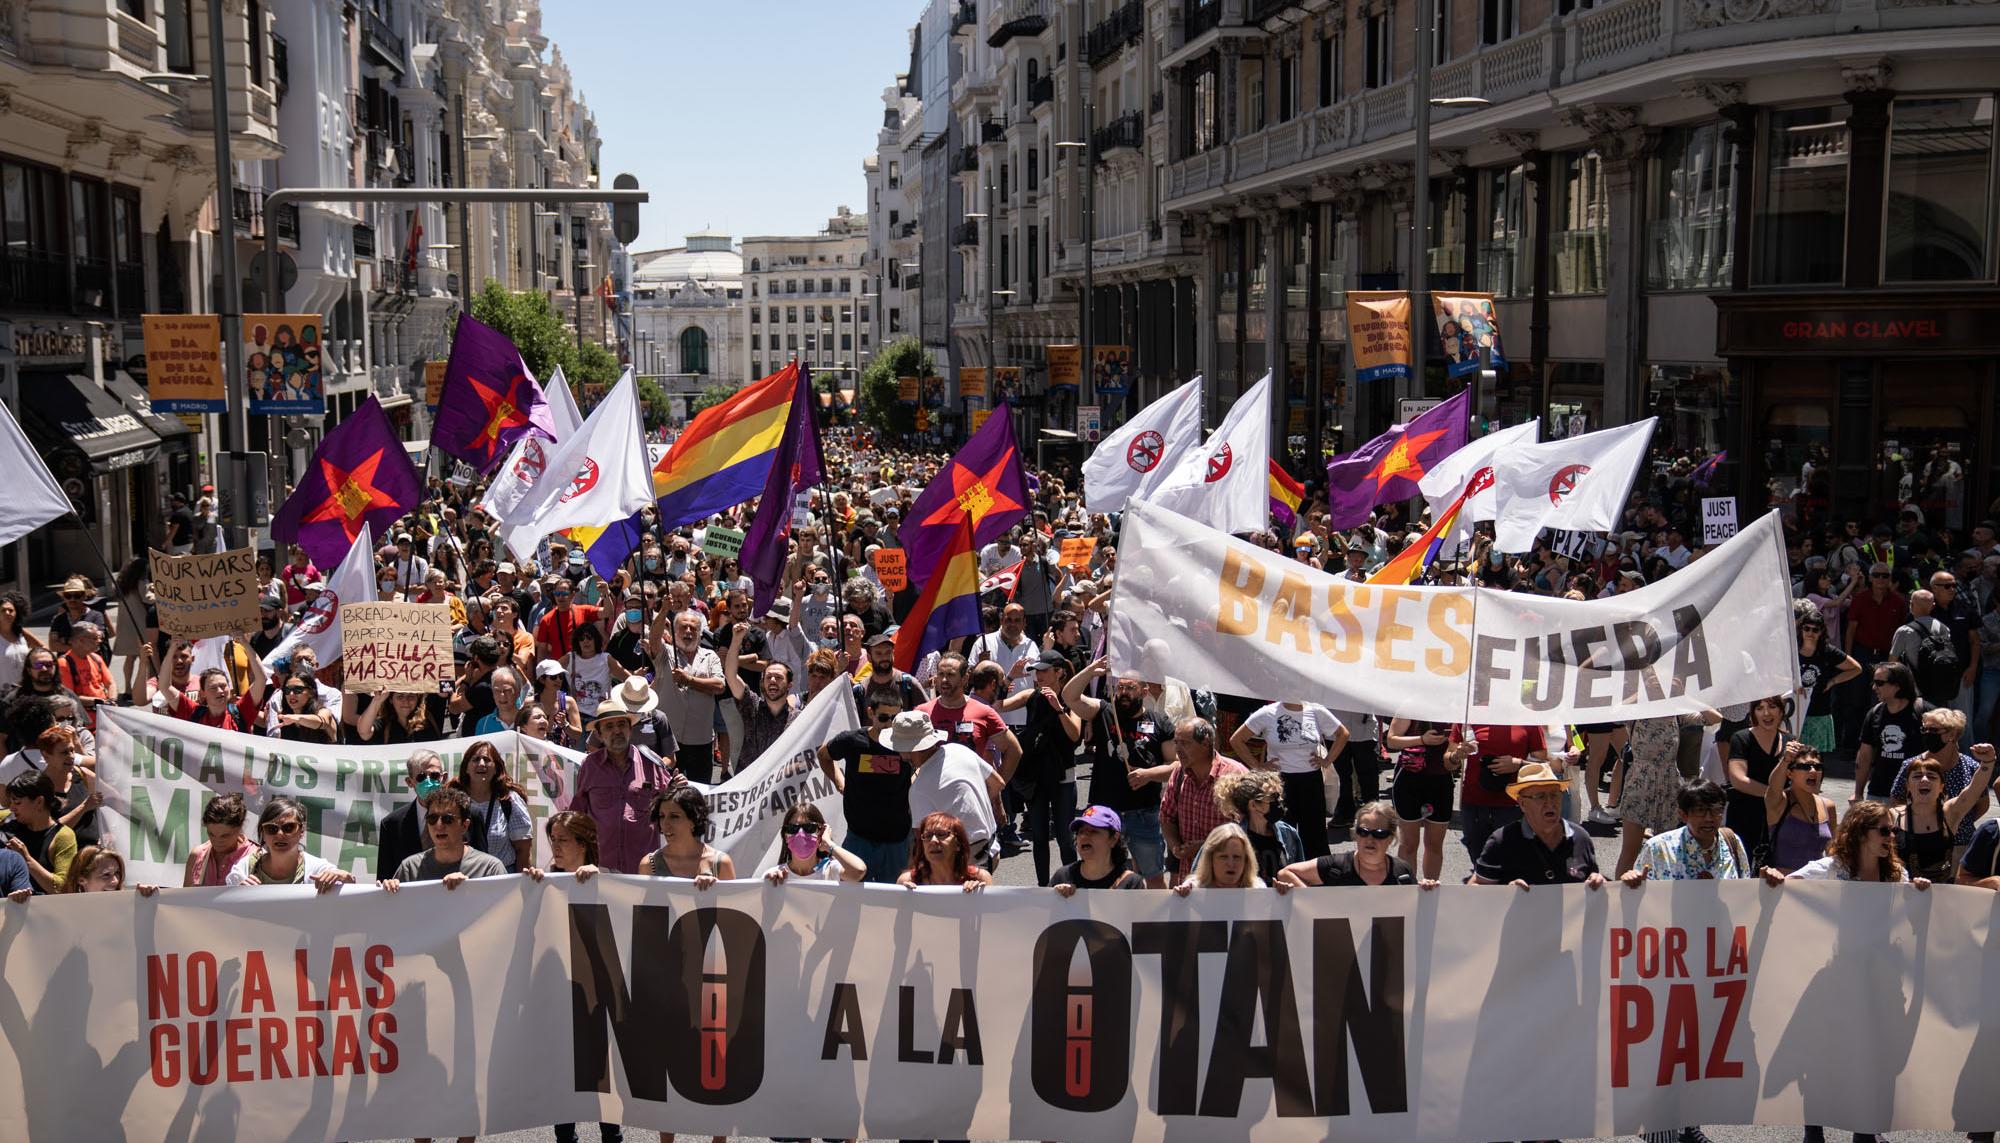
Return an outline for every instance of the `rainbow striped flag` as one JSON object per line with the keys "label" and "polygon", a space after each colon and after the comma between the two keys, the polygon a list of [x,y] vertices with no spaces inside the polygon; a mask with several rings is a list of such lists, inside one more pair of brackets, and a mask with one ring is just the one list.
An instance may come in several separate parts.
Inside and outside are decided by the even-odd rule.
{"label": "rainbow striped flag", "polygon": [[[799,390],[797,363],[790,363],[776,374],[744,387],[726,401],[702,411],[687,426],[652,471],[660,528],[663,532],[703,519],[763,494]],[[643,530],[637,515],[601,528],[572,528],[571,538],[585,550],[593,567],[615,567],[636,550]]]}
{"label": "rainbow striped flag", "polygon": [[1274,458],[1268,461],[1270,503],[1269,508],[1272,518],[1289,528],[1296,526],[1297,512],[1304,499],[1305,490],[1303,484],[1293,478]]}
{"label": "rainbow striped flag", "polygon": [[1473,495],[1491,482],[1490,474],[1483,483],[1478,475],[1423,534],[1386,563],[1365,582],[1372,584],[1407,585],[1428,570],[1441,552],[1446,541],[1452,534],[1464,506]]}

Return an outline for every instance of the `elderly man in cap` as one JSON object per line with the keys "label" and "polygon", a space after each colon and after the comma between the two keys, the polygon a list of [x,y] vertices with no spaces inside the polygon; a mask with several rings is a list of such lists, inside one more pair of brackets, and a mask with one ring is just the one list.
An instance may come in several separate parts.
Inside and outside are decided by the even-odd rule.
{"label": "elderly man in cap", "polygon": [[680,774],[671,764],[632,741],[636,717],[616,691],[601,703],[589,727],[600,745],[583,759],[570,809],[586,814],[598,825],[600,868],[621,873],[637,873],[640,860],[658,845],[658,831],[649,816],[654,797],[672,785]]}
{"label": "elderly man in cap", "polygon": [[994,809],[1003,785],[1000,775],[967,747],[952,743],[934,728],[928,715],[916,710],[906,710],[896,716],[889,728],[877,732],[877,743],[899,753],[903,764],[911,770],[909,797],[911,821],[920,823],[929,813],[940,812],[951,814],[963,824],[969,841],[971,862],[990,872],[997,867],[998,855],[993,841],[996,829]]}
{"label": "elderly man in cap", "polygon": [[1584,884],[1597,889],[1606,881],[1595,860],[1592,838],[1581,826],[1564,818],[1561,799],[1569,783],[1547,763],[1538,761],[1523,765],[1505,791],[1521,807],[1522,821],[1496,829],[1488,838],[1474,866],[1473,883],[1488,885],[1509,885],[1525,890],[1538,885]]}

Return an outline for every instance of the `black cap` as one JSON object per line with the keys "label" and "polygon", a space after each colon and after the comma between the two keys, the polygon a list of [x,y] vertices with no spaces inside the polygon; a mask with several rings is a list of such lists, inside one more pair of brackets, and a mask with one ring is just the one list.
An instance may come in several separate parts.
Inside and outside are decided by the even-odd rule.
{"label": "black cap", "polygon": [[1044,649],[1034,664],[1035,669],[1053,669],[1069,665],[1069,659],[1062,652],[1052,649]]}
{"label": "black cap", "polygon": [[885,632],[877,634],[867,640],[865,646],[870,647],[881,645],[895,646],[896,638]]}

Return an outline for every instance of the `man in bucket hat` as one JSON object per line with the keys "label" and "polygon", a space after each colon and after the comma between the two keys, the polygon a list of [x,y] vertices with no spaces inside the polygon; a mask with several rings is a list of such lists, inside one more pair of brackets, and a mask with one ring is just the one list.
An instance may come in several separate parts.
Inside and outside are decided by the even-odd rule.
{"label": "man in bucket hat", "polygon": [[1524,890],[1538,885],[1583,884],[1599,889],[1605,880],[1597,865],[1590,835],[1562,815],[1562,796],[1569,783],[1546,762],[1535,761],[1521,767],[1506,792],[1521,807],[1522,821],[1500,828],[1490,836],[1474,866],[1474,883],[1490,885],[1511,885]]}
{"label": "man in bucket hat", "polygon": [[934,728],[928,715],[921,711],[907,709],[896,716],[890,727],[877,733],[878,742],[901,755],[904,764],[913,770],[909,794],[912,822],[920,822],[931,813],[942,812],[957,817],[966,829],[972,863],[990,871],[997,867],[998,855],[993,844],[996,827],[994,809],[1003,785],[1000,775],[969,748],[952,742]]}

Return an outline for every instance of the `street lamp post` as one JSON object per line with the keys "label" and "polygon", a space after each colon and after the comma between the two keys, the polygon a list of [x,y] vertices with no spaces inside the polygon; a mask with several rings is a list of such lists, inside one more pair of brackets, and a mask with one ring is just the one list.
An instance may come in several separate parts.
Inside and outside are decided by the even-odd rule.
{"label": "street lamp post", "polygon": [[1083,218],[1084,278],[1079,307],[1080,356],[1077,406],[1081,406],[1094,402],[1094,247],[1095,243],[1094,190],[1096,155],[1094,132],[1094,99],[1089,96],[1084,100],[1082,141],[1060,141],[1054,145],[1060,149],[1081,149],[1083,153]]}

